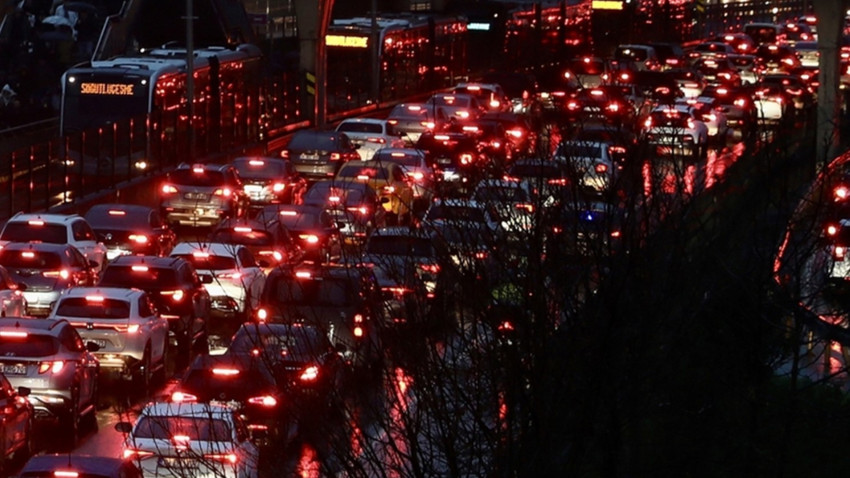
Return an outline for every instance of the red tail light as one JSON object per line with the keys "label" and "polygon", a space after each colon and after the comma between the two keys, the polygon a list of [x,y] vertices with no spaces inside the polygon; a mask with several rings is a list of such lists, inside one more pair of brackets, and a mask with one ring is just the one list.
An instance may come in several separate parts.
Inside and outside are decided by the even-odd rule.
{"label": "red tail light", "polygon": [[64,367],[65,363],[64,361],[48,361],[44,362],[39,362],[38,373],[43,375],[49,371],[52,373],[57,373],[61,372]]}
{"label": "red tail light", "polygon": [[204,458],[209,460],[227,463],[231,464],[235,464],[239,462],[238,456],[234,453],[216,453],[212,454],[205,454]]}
{"label": "red tail light", "polygon": [[168,195],[177,193],[177,189],[174,185],[168,184],[164,184],[161,188],[161,193],[164,195]]}
{"label": "red tail light", "polygon": [[269,407],[269,408],[277,406],[278,402],[276,398],[270,395],[266,395],[262,396],[252,397],[248,399],[248,404],[259,405],[265,407]]}
{"label": "red tail light", "polygon": [[70,279],[71,275],[70,271],[64,269],[56,271],[46,271],[42,272],[42,277],[58,277],[64,280]]}
{"label": "red tail light", "polygon": [[307,366],[302,372],[299,378],[303,382],[313,382],[317,380],[319,375],[319,370],[318,366]]}
{"label": "red tail light", "polygon": [[232,195],[232,190],[229,188],[220,188],[215,190],[213,194],[216,196],[219,196],[228,197]]}
{"label": "red tail light", "polygon": [[460,155],[460,160],[461,164],[466,165],[471,164],[473,161],[473,155],[468,153],[464,153]]}
{"label": "red tail light", "polygon": [[834,188],[834,197],[836,201],[842,201],[846,199],[850,196],[850,189],[846,186],[842,185]]}
{"label": "red tail light", "polygon": [[283,158],[288,159],[290,156],[290,154],[288,150],[283,150],[280,152],[280,156]]}
{"label": "red tail light", "polygon": [[608,168],[609,167],[605,164],[596,164],[595,169],[596,173],[601,174],[603,174],[607,172]]}
{"label": "red tail light", "polygon": [[152,456],[154,453],[150,451],[134,449],[124,449],[122,453],[124,459],[129,459],[134,457],[139,458],[143,457]]}
{"label": "red tail light", "polygon": [[838,225],[830,224],[826,226],[825,230],[827,235],[830,236],[834,236],[838,233],[839,229]]}
{"label": "red tail light", "polygon": [[437,264],[420,264],[419,267],[422,270],[429,273],[435,274],[439,273],[441,267]]}
{"label": "red tail light", "polygon": [[173,302],[181,302],[185,296],[184,292],[181,290],[175,290],[171,291],[161,291],[161,295],[168,297],[170,297]]}
{"label": "red tail light", "polygon": [[278,193],[279,193],[285,190],[286,186],[286,184],[277,182],[273,184],[272,188],[273,192]]}
{"label": "red tail light", "polygon": [[340,153],[337,153],[335,152],[330,154],[330,158],[328,158],[332,161],[337,161],[341,160],[341,156]]}
{"label": "red tail light", "polygon": [[148,238],[146,235],[142,234],[130,234],[129,239],[137,244],[142,245],[148,243]]}
{"label": "red tail light", "polygon": [[833,250],[833,255],[834,259],[839,260],[844,260],[846,253],[846,248],[843,246],[835,246]]}
{"label": "red tail light", "polygon": [[171,396],[171,401],[178,403],[194,403],[198,401],[198,397],[195,395],[179,391],[174,391]]}

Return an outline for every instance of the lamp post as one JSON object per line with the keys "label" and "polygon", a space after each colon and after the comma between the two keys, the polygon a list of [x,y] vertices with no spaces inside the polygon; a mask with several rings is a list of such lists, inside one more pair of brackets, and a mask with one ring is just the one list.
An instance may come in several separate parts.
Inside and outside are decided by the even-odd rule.
{"label": "lamp post", "polygon": [[186,58],[187,80],[186,79],[188,118],[187,124],[188,148],[189,157],[193,162],[195,158],[195,141],[194,118],[195,113],[194,98],[194,56],[193,33],[193,0],[186,0]]}

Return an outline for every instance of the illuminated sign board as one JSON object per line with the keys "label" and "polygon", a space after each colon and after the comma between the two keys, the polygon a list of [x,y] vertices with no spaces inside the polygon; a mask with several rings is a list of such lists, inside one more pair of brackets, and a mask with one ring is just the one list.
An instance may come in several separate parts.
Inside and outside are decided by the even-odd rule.
{"label": "illuminated sign board", "polygon": [[84,95],[99,95],[122,96],[132,96],[134,93],[134,84],[106,83],[96,83],[84,82],[80,84],[80,93]]}
{"label": "illuminated sign board", "polygon": [[349,48],[368,48],[368,36],[358,36],[342,35],[328,34],[325,38],[326,46],[333,46]]}
{"label": "illuminated sign board", "polygon": [[468,31],[469,30],[480,31],[489,31],[490,29],[490,25],[489,23],[477,22],[469,22],[467,26]]}
{"label": "illuminated sign board", "polygon": [[597,10],[623,10],[623,1],[609,0],[592,0],[592,9]]}

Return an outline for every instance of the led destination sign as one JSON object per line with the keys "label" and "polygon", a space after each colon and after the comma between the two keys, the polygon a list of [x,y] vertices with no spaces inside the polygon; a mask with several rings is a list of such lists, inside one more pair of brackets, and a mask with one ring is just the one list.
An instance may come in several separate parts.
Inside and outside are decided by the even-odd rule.
{"label": "led destination sign", "polygon": [[86,95],[101,95],[124,96],[132,96],[134,93],[134,84],[106,83],[84,83],[86,82],[80,84],[80,93]]}

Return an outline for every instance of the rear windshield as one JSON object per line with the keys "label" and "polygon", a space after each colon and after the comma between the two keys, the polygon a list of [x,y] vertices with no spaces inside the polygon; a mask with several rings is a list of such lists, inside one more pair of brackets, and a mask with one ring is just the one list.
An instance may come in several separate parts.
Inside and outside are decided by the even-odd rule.
{"label": "rear windshield", "polygon": [[39,242],[59,244],[64,244],[68,242],[66,226],[59,224],[53,224],[33,225],[26,222],[15,222],[8,222],[0,237],[0,240],[15,242],[28,242],[32,241]]}
{"label": "rear windshield", "polygon": [[57,338],[47,335],[30,333],[25,335],[5,335],[4,331],[0,331],[0,356],[5,358],[24,357],[43,357],[55,355],[59,349],[59,343]]}
{"label": "rear windshield", "polygon": [[144,416],[139,419],[133,431],[133,436],[137,438],[160,439],[169,440],[178,435],[186,436],[189,440],[210,441],[230,441],[232,435],[230,426],[226,421],[208,416],[191,417],[175,416],[162,417]]}
{"label": "rear windshield", "polygon": [[99,284],[105,287],[124,287],[133,286],[148,290],[153,289],[157,290],[177,286],[177,280],[175,271],[169,268],[158,268],[139,265],[133,266],[108,265]]}
{"label": "rear windshield", "polygon": [[357,122],[349,121],[340,123],[336,131],[346,132],[363,133],[368,133],[383,134],[384,127],[380,124],[363,122]]}
{"label": "rear windshield", "polygon": [[430,220],[467,221],[478,222],[486,222],[483,209],[463,206],[449,206],[435,205],[428,211],[427,218]]}
{"label": "rear windshield", "polygon": [[253,229],[249,232],[237,231],[233,229],[222,229],[214,232],[210,238],[210,242],[215,242],[231,244],[239,244],[249,246],[265,246],[273,244],[273,236],[267,231]]}
{"label": "rear windshield", "polygon": [[640,62],[647,60],[648,56],[647,49],[641,48],[625,47],[627,48],[618,48],[615,53],[615,59],[620,60],[630,60]]}
{"label": "rear windshield", "polygon": [[101,301],[95,301],[87,299],[83,297],[70,297],[61,301],[56,311],[56,315],[67,317],[85,318],[108,319],[127,319],[130,315],[130,303],[126,301],[106,298]]}
{"label": "rear windshield", "polygon": [[51,252],[20,250],[2,250],[0,253],[0,263],[8,269],[59,269],[62,264],[61,258],[58,254]]}
{"label": "rear windshield", "polygon": [[338,176],[344,178],[354,178],[365,177],[369,179],[381,179],[383,180],[388,179],[389,174],[386,168],[378,166],[364,166],[360,167],[347,165],[342,167],[338,173]]}
{"label": "rear windshield", "polygon": [[603,74],[605,70],[605,66],[603,61],[595,60],[586,61],[582,60],[575,60],[570,63],[569,69],[575,74],[588,75],[599,75]]}
{"label": "rear windshield", "polygon": [[503,187],[491,186],[477,189],[474,194],[474,200],[481,202],[523,202],[529,200],[524,190],[518,187]]}
{"label": "rear windshield", "polygon": [[330,133],[318,134],[295,134],[286,148],[293,149],[302,149],[329,150],[336,149],[336,142],[333,135]]}
{"label": "rear windshield", "polygon": [[602,154],[601,147],[597,145],[585,144],[574,144],[563,144],[559,146],[558,155],[567,158],[601,158]]}
{"label": "rear windshield", "polygon": [[427,238],[422,238],[374,235],[369,240],[367,244],[367,253],[371,254],[409,256],[424,257],[431,257],[434,253],[431,241]]}
{"label": "rear windshield", "polygon": [[207,254],[185,254],[173,256],[182,258],[193,264],[196,270],[227,270],[236,268],[236,260],[232,257]]}
{"label": "rear windshield", "polygon": [[228,352],[250,353],[259,348],[271,356],[284,357],[288,360],[299,361],[307,361],[312,360],[326,352],[323,342],[312,330],[299,327],[294,327],[288,330],[276,330],[264,329],[260,331],[253,329],[247,333],[245,328],[238,332],[228,348]]}
{"label": "rear windshield", "polygon": [[285,164],[277,161],[265,161],[261,159],[236,159],[233,163],[240,177],[244,179],[279,179],[287,176],[287,172],[285,168]]}
{"label": "rear windshield", "polygon": [[225,183],[225,177],[223,173],[219,171],[214,171],[204,170],[198,173],[193,169],[178,169],[169,173],[169,180],[177,184],[189,186],[206,187],[212,187],[221,185]]}
{"label": "rear windshield", "polygon": [[333,278],[320,278],[316,279],[306,278],[296,278],[282,278],[274,282],[270,290],[269,298],[281,304],[323,306],[348,306],[354,303],[354,298],[357,292],[348,280]]}

